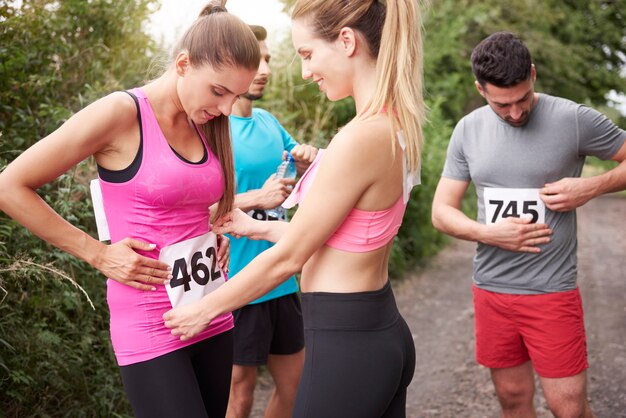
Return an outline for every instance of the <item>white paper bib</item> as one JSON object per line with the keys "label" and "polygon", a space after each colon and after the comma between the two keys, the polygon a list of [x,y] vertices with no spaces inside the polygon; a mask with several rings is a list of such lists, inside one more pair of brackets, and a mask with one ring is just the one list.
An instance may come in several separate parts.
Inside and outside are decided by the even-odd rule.
{"label": "white paper bib", "polygon": [[172,278],[166,288],[171,303],[173,307],[185,305],[197,301],[226,282],[225,277],[217,262],[217,237],[215,233],[209,232],[200,236],[164,247],[160,253],[159,259],[172,267]]}
{"label": "white paper bib", "polygon": [[104,209],[102,193],[98,179],[93,179],[90,183],[90,191],[91,195],[94,214],[96,222],[98,237],[100,241],[110,241],[110,235]]}
{"label": "white paper bib", "polygon": [[539,196],[539,189],[529,188],[484,188],[485,224],[492,224],[508,217],[532,216],[532,223],[545,223],[545,216],[546,208],[544,203]]}

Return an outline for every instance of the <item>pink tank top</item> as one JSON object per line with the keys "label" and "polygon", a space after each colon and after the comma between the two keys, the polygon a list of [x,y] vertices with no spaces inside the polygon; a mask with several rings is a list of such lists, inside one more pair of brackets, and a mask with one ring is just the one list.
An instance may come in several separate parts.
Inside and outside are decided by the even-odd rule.
{"label": "pink tank top", "polygon": [[[390,208],[378,211],[366,211],[353,208],[339,227],[330,237],[325,244],[333,248],[350,252],[367,252],[383,247],[394,238],[400,228],[408,199],[408,195],[413,184],[413,176],[409,176],[408,181],[406,171],[404,192]],[[290,195],[283,204],[285,208],[290,208],[303,201],[311,186],[318,170],[321,159],[325,150],[320,149],[314,161],[298,182]]]}
{"label": "pink tank top", "polygon": [[[218,201],[224,193],[224,179],[220,163],[202,138],[207,155],[202,163],[190,163],[177,156],[169,145],[158,124],[149,102],[140,89],[133,89],[132,93],[136,96],[141,120],[141,160],[137,173],[130,179],[120,184],[99,180],[112,243],[128,237],[156,244],[156,250],[139,253],[157,260],[163,247],[205,234],[211,230],[209,222],[209,206]],[[172,308],[165,286],[157,286],[157,291],[141,291],[109,279],[107,283],[107,299],[110,311],[110,330],[112,342],[118,364],[122,366],[152,359],[233,328],[233,321],[230,313],[217,317],[206,330],[193,339],[183,342],[165,327],[162,315]]]}

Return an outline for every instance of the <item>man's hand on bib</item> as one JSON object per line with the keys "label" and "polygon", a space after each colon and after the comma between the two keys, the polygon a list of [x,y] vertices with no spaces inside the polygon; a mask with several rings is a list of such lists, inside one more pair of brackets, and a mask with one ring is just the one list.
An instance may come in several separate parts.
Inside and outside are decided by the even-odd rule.
{"label": "man's hand on bib", "polygon": [[182,341],[188,340],[197,335],[208,327],[213,318],[209,318],[202,310],[201,300],[193,303],[175,308],[167,312],[163,316],[165,327],[170,328],[172,335],[179,336]]}
{"label": "man's hand on bib", "polygon": [[122,284],[141,290],[147,290],[152,291],[156,290],[155,285],[164,285],[166,281],[172,277],[169,265],[158,260],[143,256],[137,253],[135,249],[146,251],[151,251],[155,249],[155,245],[129,238],[125,238],[117,243],[105,246],[103,251],[99,256],[94,266],[108,277]]}
{"label": "man's hand on bib", "polygon": [[573,210],[585,204],[595,196],[594,190],[589,179],[583,178],[565,178],[553,183],[547,183],[543,188],[539,190],[540,196],[547,208],[553,211],[564,212]]}
{"label": "man's hand on bib", "polygon": [[514,217],[507,217],[493,224],[485,225],[485,235],[480,241],[486,244],[494,246],[511,251],[537,253],[541,251],[539,245],[550,242],[550,236],[552,232],[546,224],[531,223],[531,217],[524,216],[520,218]]}

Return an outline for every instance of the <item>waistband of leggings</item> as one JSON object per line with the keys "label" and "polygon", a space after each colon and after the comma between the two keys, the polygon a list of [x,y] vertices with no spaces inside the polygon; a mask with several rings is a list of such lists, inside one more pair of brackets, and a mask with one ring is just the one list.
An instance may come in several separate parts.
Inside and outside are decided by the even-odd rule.
{"label": "waistband of leggings", "polygon": [[395,324],[400,315],[396,305],[390,282],[388,281],[380,290],[350,293],[311,292],[301,294],[304,328],[309,329],[342,330],[371,330],[387,328]]}

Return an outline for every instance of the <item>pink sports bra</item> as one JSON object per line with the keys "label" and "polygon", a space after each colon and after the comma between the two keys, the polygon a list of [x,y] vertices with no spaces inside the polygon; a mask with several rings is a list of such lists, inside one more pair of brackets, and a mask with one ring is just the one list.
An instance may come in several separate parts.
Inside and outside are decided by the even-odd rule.
{"label": "pink sports bra", "polygon": [[[390,208],[378,211],[367,211],[353,208],[339,227],[325,243],[330,247],[350,252],[368,252],[385,246],[397,233],[401,225],[410,191],[414,184],[414,175],[407,175],[405,165],[405,176],[404,192]],[[295,186],[291,194],[283,203],[283,207],[290,208],[303,201],[315,178],[322,157],[325,150],[320,149],[314,161]],[[404,145],[402,139],[400,145]]]}

